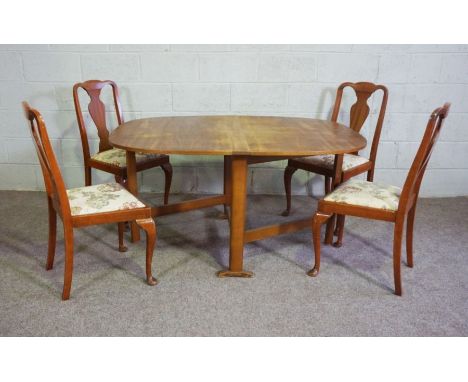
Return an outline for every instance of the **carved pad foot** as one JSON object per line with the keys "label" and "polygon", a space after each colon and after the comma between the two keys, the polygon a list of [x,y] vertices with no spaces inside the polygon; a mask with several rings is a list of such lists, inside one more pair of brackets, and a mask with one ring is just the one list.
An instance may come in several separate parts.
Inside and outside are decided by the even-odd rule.
{"label": "carved pad foot", "polygon": [[229,277],[233,277],[250,278],[254,276],[254,274],[253,272],[245,271],[237,271],[223,270],[217,272],[217,276],[220,278]]}
{"label": "carved pad foot", "polygon": [[290,211],[288,210],[284,210],[281,214],[281,216],[287,217],[288,215],[289,217]]}
{"label": "carved pad foot", "polygon": [[311,270],[307,272],[307,275],[311,277],[316,277],[318,275],[319,271],[318,269],[314,268],[312,269]]}
{"label": "carved pad foot", "polygon": [[158,284],[158,280],[153,277],[152,277],[148,279],[147,280],[147,284],[151,286],[154,286]]}
{"label": "carved pad foot", "polygon": [[119,246],[119,252],[127,252],[128,248],[126,246],[122,245],[123,246]]}
{"label": "carved pad foot", "polygon": [[333,242],[333,246],[337,248],[340,248],[342,245],[343,244],[339,242],[335,242],[334,244]]}

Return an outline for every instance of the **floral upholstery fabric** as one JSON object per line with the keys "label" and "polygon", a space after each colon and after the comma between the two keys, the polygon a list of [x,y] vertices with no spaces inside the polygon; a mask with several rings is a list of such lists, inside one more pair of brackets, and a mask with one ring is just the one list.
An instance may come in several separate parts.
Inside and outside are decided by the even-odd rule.
{"label": "floral upholstery fabric", "polygon": [[401,190],[399,187],[382,185],[377,183],[354,179],[351,179],[341,185],[335,190],[325,196],[324,200],[328,202],[335,202],[357,206],[361,206],[392,211],[396,211],[398,207]]}
{"label": "floral upholstery fabric", "polygon": [[[114,149],[107,150],[96,154],[90,157],[93,160],[120,167],[126,167],[126,151],[118,148],[112,148]],[[154,159],[162,157],[162,155],[158,154],[150,154],[136,153],[136,162],[139,163],[145,162]]]}
{"label": "floral upholstery fabric", "polygon": [[[332,170],[334,165],[335,155],[318,155],[302,158],[297,158],[294,160],[308,164],[310,164]],[[345,171],[353,168],[368,162],[370,161],[368,159],[361,156],[348,154],[344,154],[343,159],[342,170]]]}
{"label": "floral upholstery fabric", "polygon": [[77,188],[67,190],[72,216],[100,213],[139,208],[145,207],[145,205],[118,183],[109,183],[107,184],[103,184]]}

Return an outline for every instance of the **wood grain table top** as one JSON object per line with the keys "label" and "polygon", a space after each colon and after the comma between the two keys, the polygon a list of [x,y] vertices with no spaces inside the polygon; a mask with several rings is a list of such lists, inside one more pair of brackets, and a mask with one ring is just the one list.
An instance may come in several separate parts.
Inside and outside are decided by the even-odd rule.
{"label": "wood grain table top", "polygon": [[198,155],[237,155],[260,156],[304,156],[326,154],[341,154],[359,151],[366,146],[366,139],[358,133],[347,127],[338,123],[325,120],[302,118],[279,117],[241,116],[182,116],[178,117],[161,117],[132,120],[121,125],[114,130],[109,137],[111,144],[115,147],[131,151],[150,153]]}

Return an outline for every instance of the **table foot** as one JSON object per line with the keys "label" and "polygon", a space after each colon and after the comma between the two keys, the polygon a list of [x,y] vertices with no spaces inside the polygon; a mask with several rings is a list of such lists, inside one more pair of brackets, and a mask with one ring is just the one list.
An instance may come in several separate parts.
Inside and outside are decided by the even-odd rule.
{"label": "table foot", "polygon": [[223,270],[217,272],[217,276],[220,278],[231,277],[233,277],[250,278],[254,276],[254,273],[249,271],[237,271]]}

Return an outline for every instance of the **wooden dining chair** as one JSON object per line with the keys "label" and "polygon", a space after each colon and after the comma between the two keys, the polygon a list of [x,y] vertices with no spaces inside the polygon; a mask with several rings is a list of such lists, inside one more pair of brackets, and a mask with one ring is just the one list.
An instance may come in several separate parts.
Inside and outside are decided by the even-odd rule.
{"label": "wooden dining chair", "polygon": [[[359,133],[368,117],[370,109],[368,105],[368,101],[375,92],[381,90],[383,94],[378,118],[374,132],[369,159],[358,154],[360,153],[344,154],[343,158],[341,178],[341,182],[345,181],[361,173],[367,172],[367,181],[373,181],[375,164],[382,126],[385,114],[388,96],[388,91],[386,87],[382,85],[378,85],[368,82],[356,82],[358,83],[345,82],[338,87],[331,120],[337,123],[340,110],[341,102],[345,87],[353,89],[356,96],[356,102],[351,106],[349,127]],[[282,214],[284,216],[289,216],[291,209],[291,180],[294,173],[299,169],[323,175],[325,176],[325,194],[328,194],[332,189],[332,179],[334,171],[334,155],[322,155],[289,159],[284,174],[284,184],[286,195],[286,208]]]}
{"label": "wooden dining chair", "polygon": [[156,227],[149,208],[118,183],[112,183],[89,186],[71,189],[66,189],[60,170],[48,136],[46,126],[40,113],[23,101],[24,112],[30,124],[31,132],[38,156],[44,179],[48,203],[49,225],[48,252],[46,269],[49,270],[53,268],[56,244],[57,213],[63,221],[65,248],[65,258],[64,281],[62,299],[67,300],[70,296],[73,268],[74,228],[100,224],[118,223],[119,251],[123,252],[127,250],[123,242],[124,224],[128,221],[135,221],[146,233],[147,238],[146,249],[146,276],[148,285],[156,285],[157,281],[152,275],[152,259],[156,238]]}
{"label": "wooden dining chair", "polygon": [[[423,138],[402,189],[392,186],[388,186],[367,181],[352,179],[345,182],[319,201],[317,210],[313,217],[312,227],[315,256],[315,266],[308,272],[308,276],[317,276],[320,266],[320,235],[321,225],[329,219],[333,214],[337,214],[339,220],[344,220],[345,215],[394,222],[393,257],[393,262],[395,294],[401,296],[402,292],[401,273],[400,268],[402,239],[404,224],[406,218],[406,241],[407,265],[413,268],[413,232],[416,208],[421,184],[426,168],[444,120],[448,115],[450,104],[446,103],[443,107],[437,108],[430,116]],[[338,234],[338,240],[341,241],[343,234],[342,224]]]}
{"label": "wooden dining chair", "polygon": [[[109,141],[109,131],[106,120],[106,115],[105,106],[101,99],[101,91],[106,86],[111,86],[112,90],[114,105],[118,124],[124,123],[123,115],[121,108],[118,88],[115,82],[108,80],[104,81],[96,80],[89,80],[84,82],[75,84],[73,88],[73,94],[74,102],[82,144],[85,172],[85,185],[89,186],[92,182],[91,168],[95,168],[115,175],[116,182],[126,186],[127,173],[126,164],[126,153],[123,149],[113,148]],[[168,203],[169,194],[172,178],[172,167],[169,160],[169,156],[162,154],[149,154],[137,153],[136,158],[137,172],[156,167],[161,167],[165,175],[164,205]],[[99,143],[99,148],[98,153],[91,155],[87,135],[86,126],[80,103],[78,91],[80,88],[84,89],[88,95],[90,99],[88,106],[89,113],[98,131]]]}

